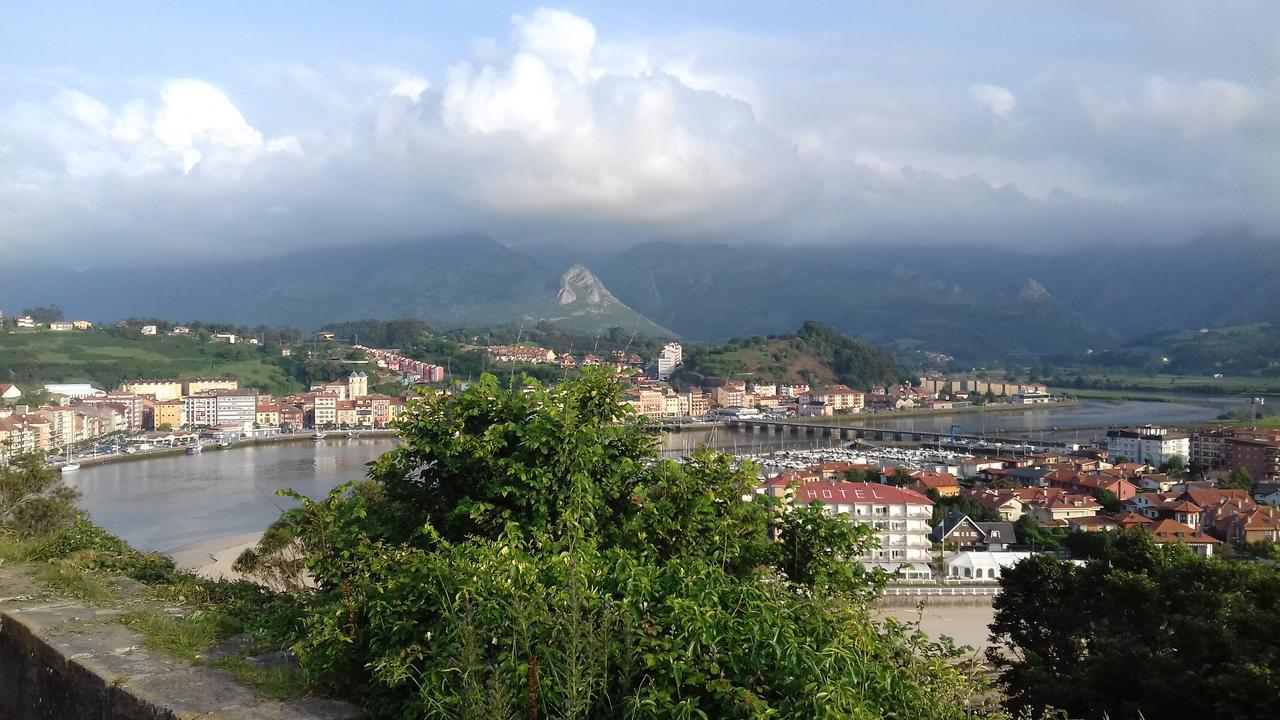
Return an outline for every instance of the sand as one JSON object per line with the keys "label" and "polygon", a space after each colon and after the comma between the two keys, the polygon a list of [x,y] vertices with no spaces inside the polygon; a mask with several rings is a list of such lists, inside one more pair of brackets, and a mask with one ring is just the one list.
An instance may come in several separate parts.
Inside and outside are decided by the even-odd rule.
{"label": "sand", "polygon": [[199,576],[215,580],[238,580],[242,577],[232,569],[232,565],[242,552],[256,544],[262,536],[262,532],[250,532],[216,538],[176,548],[168,553],[180,568],[190,570]]}
{"label": "sand", "polygon": [[891,616],[903,621],[915,623],[918,619],[921,631],[934,638],[945,634],[952,638],[958,646],[968,645],[978,650],[985,649],[988,645],[988,626],[993,621],[994,610],[989,604],[976,606],[970,605],[948,605],[940,603],[927,604],[922,614],[914,607],[901,607],[881,608],[876,613],[881,616]]}

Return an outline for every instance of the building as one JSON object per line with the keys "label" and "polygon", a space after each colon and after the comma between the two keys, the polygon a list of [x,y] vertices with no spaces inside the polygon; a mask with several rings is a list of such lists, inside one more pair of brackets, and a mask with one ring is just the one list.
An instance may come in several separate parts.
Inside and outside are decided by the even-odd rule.
{"label": "building", "polygon": [[936,491],[941,497],[954,497],[960,495],[960,486],[956,477],[948,473],[917,471],[912,474],[913,481],[910,487],[917,492],[926,495],[931,490]]}
{"label": "building", "polygon": [[1002,571],[1033,555],[1031,552],[1022,552],[1004,551],[1000,552],[969,550],[956,552],[944,559],[944,574],[947,580],[958,581],[975,581],[994,582],[1000,579]]}
{"label": "building", "polygon": [[137,395],[150,397],[159,402],[166,402],[183,397],[184,389],[182,381],[175,379],[142,379],[134,381],[129,381],[122,383],[120,388],[122,392],[131,393]]}
{"label": "building", "polygon": [[152,410],[152,430],[159,430],[164,428],[177,429],[187,424],[186,403],[182,398],[175,398],[155,403]]}
{"label": "building", "polygon": [[1222,544],[1219,540],[1205,533],[1201,529],[1191,527],[1171,519],[1165,519],[1152,524],[1149,528],[1157,543],[1173,543],[1178,542],[1187,544],[1197,556],[1208,557],[1213,554],[1216,546]]}
{"label": "building", "polygon": [[847,412],[852,413],[861,412],[865,405],[865,394],[861,392],[852,390],[844,385],[837,385],[830,390],[810,391],[801,394],[799,399],[802,404],[823,406],[835,413]]}
{"label": "building", "polygon": [[47,392],[54,395],[60,395],[72,399],[77,399],[105,395],[105,391],[95,388],[89,384],[75,383],[62,383],[60,384],[44,384],[43,389]]}
{"label": "building", "polygon": [[347,398],[352,399],[361,398],[369,395],[368,384],[368,377],[364,372],[358,371],[353,371],[350,375],[347,382]]}
{"label": "building", "polygon": [[190,329],[188,327],[179,325],[174,327],[170,332],[171,335],[186,335],[190,333]]}
{"label": "building", "polygon": [[554,363],[557,355],[552,351],[544,348],[525,346],[488,346],[486,350],[490,358],[498,362],[508,362],[533,364]]}
{"label": "building", "polygon": [[200,394],[189,395],[183,398],[186,423],[194,427],[211,427],[217,425],[217,399],[212,393],[198,393]]}
{"label": "building", "polygon": [[185,382],[184,395],[193,395],[203,393],[210,391],[235,390],[239,390],[239,382],[235,378],[229,377],[197,377],[189,380]]}
{"label": "building", "polygon": [[49,326],[50,330],[54,331],[63,332],[70,331],[74,328],[73,323],[66,321],[50,321]]}
{"label": "building", "polygon": [[31,316],[23,315],[15,318],[15,325],[19,328],[33,328],[37,327],[37,324]]}
{"label": "building", "polygon": [[1233,470],[1245,470],[1256,480],[1272,480],[1280,478],[1280,444],[1274,437],[1258,433],[1240,433],[1225,440],[1227,467]]}
{"label": "building", "polygon": [[14,401],[20,399],[22,396],[22,392],[16,385],[4,383],[0,383],[0,401]]}
{"label": "building", "polygon": [[256,424],[260,427],[278,427],[280,424],[280,405],[275,403],[260,403],[257,407],[257,413]]}
{"label": "building", "polygon": [[153,336],[157,335],[158,329],[156,325],[151,324],[142,326],[141,330],[141,334],[147,336]]}
{"label": "building", "polygon": [[339,400],[337,393],[324,392],[315,395],[313,409],[313,426],[318,427],[331,427],[337,425],[337,404]]}
{"label": "building", "polygon": [[77,320],[72,323],[74,329],[80,331],[85,331],[93,329],[93,323],[89,321],[85,320]]}
{"label": "building", "polygon": [[229,344],[235,344],[238,342],[239,338],[235,333],[215,333],[210,340],[213,342],[223,342]]}
{"label": "building", "polygon": [[125,429],[132,431],[142,430],[144,422],[144,402],[142,396],[125,392],[111,392],[100,396],[83,398],[79,400],[79,405],[96,405],[111,404],[120,406],[123,410]]}
{"label": "building", "polygon": [[674,372],[683,362],[683,353],[682,346],[676,342],[670,342],[665,345],[659,354],[656,363],[656,375],[659,380],[665,381],[669,379]]}
{"label": "building", "polygon": [[223,427],[235,426],[243,430],[252,430],[257,420],[258,394],[256,390],[247,389],[243,390],[218,390],[210,391],[216,399],[216,425]]}
{"label": "building", "polygon": [[1107,450],[1111,457],[1124,457],[1151,465],[1162,465],[1177,456],[1186,462],[1191,456],[1190,435],[1184,432],[1171,431],[1165,428],[1147,425],[1142,427],[1113,430],[1107,430]]}
{"label": "building", "polygon": [[76,412],[72,406],[64,406],[50,407],[46,406],[35,409],[34,413],[48,420],[50,424],[50,436],[49,441],[50,449],[61,450],[77,442],[76,427]]}
{"label": "building", "polygon": [[879,538],[879,548],[858,559],[867,569],[880,569],[905,579],[930,579],[932,575],[929,565],[931,542],[929,536],[933,502],[916,492],[886,485],[837,481],[804,482],[797,487],[791,487],[791,478],[780,476],[766,482],[762,491],[791,503],[809,504],[821,501],[829,512],[846,514],[851,522],[868,525],[874,528]]}

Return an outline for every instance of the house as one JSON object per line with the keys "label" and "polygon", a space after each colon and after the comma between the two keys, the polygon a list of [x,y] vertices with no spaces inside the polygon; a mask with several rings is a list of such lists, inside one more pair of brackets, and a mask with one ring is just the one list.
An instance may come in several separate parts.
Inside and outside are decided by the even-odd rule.
{"label": "house", "polygon": [[930,537],[934,542],[964,548],[975,547],[983,545],[985,541],[984,533],[972,519],[966,514],[953,510],[944,517],[943,521],[934,527]]}
{"label": "house", "polygon": [[142,335],[151,336],[157,335],[158,330],[157,325],[152,324],[142,326],[140,331]]}
{"label": "house", "polygon": [[1122,456],[1154,465],[1161,465],[1177,457],[1185,461],[1190,458],[1190,436],[1187,432],[1174,431],[1151,425],[1141,427],[1113,430],[1107,430],[1107,448],[1109,455],[1117,457]]}
{"label": "house", "polygon": [[214,342],[224,342],[228,344],[237,344],[239,338],[235,333],[217,333],[212,336],[211,340]]}
{"label": "house", "polygon": [[955,476],[948,473],[942,473],[918,471],[912,474],[913,480],[910,488],[926,496],[929,490],[933,490],[943,497],[957,497],[960,493],[960,486]]}
{"label": "house", "polygon": [[185,335],[190,333],[190,329],[188,327],[179,325],[174,327],[170,332],[171,335]]}
{"label": "house", "polygon": [[74,329],[80,331],[85,331],[93,329],[93,323],[89,321],[85,320],[77,320],[72,323]]}
{"label": "house", "polygon": [[996,512],[1002,520],[1012,522],[1018,520],[1024,513],[1026,509],[1025,503],[1017,493],[1007,490],[995,490],[983,488],[971,490],[967,495],[970,499]]}
{"label": "house", "polygon": [[1280,508],[1273,506],[1260,507],[1234,514],[1221,528],[1220,533],[1227,542],[1236,543],[1249,543],[1266,541],[1273,542],[1280,542]]}
{"label": "house", "polygon": [[1096,532],[1115,531],[1121,529],[1121,525],[1116,519],[1101,515],[1072,518],[1066,521],[1068,529],[1073,532]]}
{"label": "house", "polygon": [[1260,482],[1254,489],[1253,497],[1256,502],[1271,505],[1280,505],[1280,482]]}
{"label": "house", "polygon": [[50,321],[49,326],[50,330],[61,332],[71,331],[74,327],[72,323],[67,321]]}
{"label": "house", "polygon": [[1133,512],[1121,512],[1111,517],[1118,525],[1120,529],[1125,530],[1131,529],[1135,527],[1146,527],[1154,524],[1154,521],[1141,514]]}
{"label": "house", "polygon": [[1000,579],[1002,571],[1033,555],[1031,552],[1022,552],[1002,551],[998,552],[965,550],[957,552],[944,559],[944,574],[947,580],[960,581],[981,581],[994,582]]}
{"label": "house", "polygon": [[1171,519],[1163,519],[1150,526],[1150,530],[1155,538],[1156,542],[1164,544],[1180,542],[1188,545],[1196,555],[1203,557],[1211,557],[1216,546],[1222,542],[1199,529],[1188,526]]}
{"label": "house", "polygon": [[1062,493],[1055,495],[1051,495],[1044,499],[1037,499],[1030,502],[1030,512],[1040,524],[1048,526],[1064,526],[1070,519],[1094,516],[1101,510],[1101,506],[1090,497]]}
{"label": "house", "polygon": [[19,328],[34,328],[38,325],[32,317],[27,315],[23,315],[15,318],[15,325]]}
{"label": "house", "polygon": [[4,383],[0,383],[0,401],[12,401],[22,398],[22,393],[21,391],[16,385]]}

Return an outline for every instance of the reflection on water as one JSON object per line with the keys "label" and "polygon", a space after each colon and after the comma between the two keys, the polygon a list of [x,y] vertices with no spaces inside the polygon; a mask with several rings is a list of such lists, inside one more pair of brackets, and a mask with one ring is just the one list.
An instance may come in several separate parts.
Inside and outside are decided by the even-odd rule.
{"label": "reflection on water", "polygon": [[395,446],[391,438],[363,438],[355,440],[332,440],[318,443],[300,442],[205,452],[194,456],[181,455],[86,467],[67,479],[82,492],[81,504],[96,523],[142,549],[162,551],[209,539],[262,530],[290,505],[289,501],[274,494],[277,489],[292,488],[310,497],[319,497],[338,484],[365,476],[366,463]]}

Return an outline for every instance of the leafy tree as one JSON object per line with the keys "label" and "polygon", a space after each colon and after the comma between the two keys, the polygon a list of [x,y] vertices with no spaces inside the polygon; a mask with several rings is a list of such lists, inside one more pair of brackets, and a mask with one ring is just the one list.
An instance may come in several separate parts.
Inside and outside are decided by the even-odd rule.
{"label": "leafy tree", "polygon": [[1272,718],[1280,677],[1280,570],[1267,564],[1198,558],[1182,544],[1157,545],[1148,532],[1139,529],[1117,534],[1098,559],[1079,566],[1041,555],[1030,558],[1003,572],[987,658],[999,671],[1011,713],[1038,712],[1054,706],[1073,718],[1195,717],[1200,718]]}
{"label": "leafy tree", "polygon": [[1159,470],[1163,473],[1165,473],[1174,478],[1181,478],[1185,471],[1185,460],[1180,456],[1175,455],[1166,462],[1160,465]]}
{"label": "leafy tree", "polygon": [[914,479],[909,471],[899,466],[889,478],[888,483],[897,487],[906,487],[913,483]]}
{"label": "leafy tree", "polygon": [[1093,497],[1102,506],[1104,513],[1113,514],[1123,511],[1123,503],[1117,495],[1113,492],[1104,488],[1100,488],[1094,491]]}
{"label": "leafy tree", "polygon": [[49,306],[40,306],[23,309],[22,314],[31,317],[35,322],[45,324],[52,322],[62,321],[64,318],[64,314],[61,308],[57,305],[51,305]]}
{"label": "leafy tree", "polygon": [[1248,470],[1243,468],[1239,468],[1231,472],[1228,478],[1219,483],[1219,487],[1223,489],[1244,489],[1252,492],[1256,487],[1257,482]]}
{"label": "leafy tree", "polygon": [[64,486],[58,473],[46,465],[39,454],[32,453],[19,456],[11,463],[0,463],[0,530],[9,530],[24,538],[40,537],[57,532],[72,525],[80,515],[74,503],[79,496],[78,490]]}
{"label": "leafy tree", "polygon": [[[882,627],[872,621],[866,604],[883,579],[852,560],[874,544],[870,530],[816,506],[786,509],[755,493],[755,472],[722,455],[703,451],[682,463],[658,460],[653,436],[620,401],[620,382],[607,373],[590,372],[548,391],[526,378],[506,387],[487,374],[464,392],[412,403],[400,425],[404,443],[372,464],[370,482],[347,485],[316,501],[294,494],[301,507],[286,513],[242,567],[274,562],[281,577],[303,567],[314,580],[295,648],[307,673],[343,695],[360,699],[375,717],[848,717],[967,718],[974,688],[945,647],[926,644],[897,625]],[[293,561],[279,554],[283,548],[300,553]]]}
{"label": "leafy tree", "polygon": [[1023,514],[1015,524],[1015,534],[1019,544],[1028,546],[1039,551],[1053,551],[1062,549],[1067,535],[1060,531],[1048,530],[1041,528],[1035,518],[1029,514]]}

